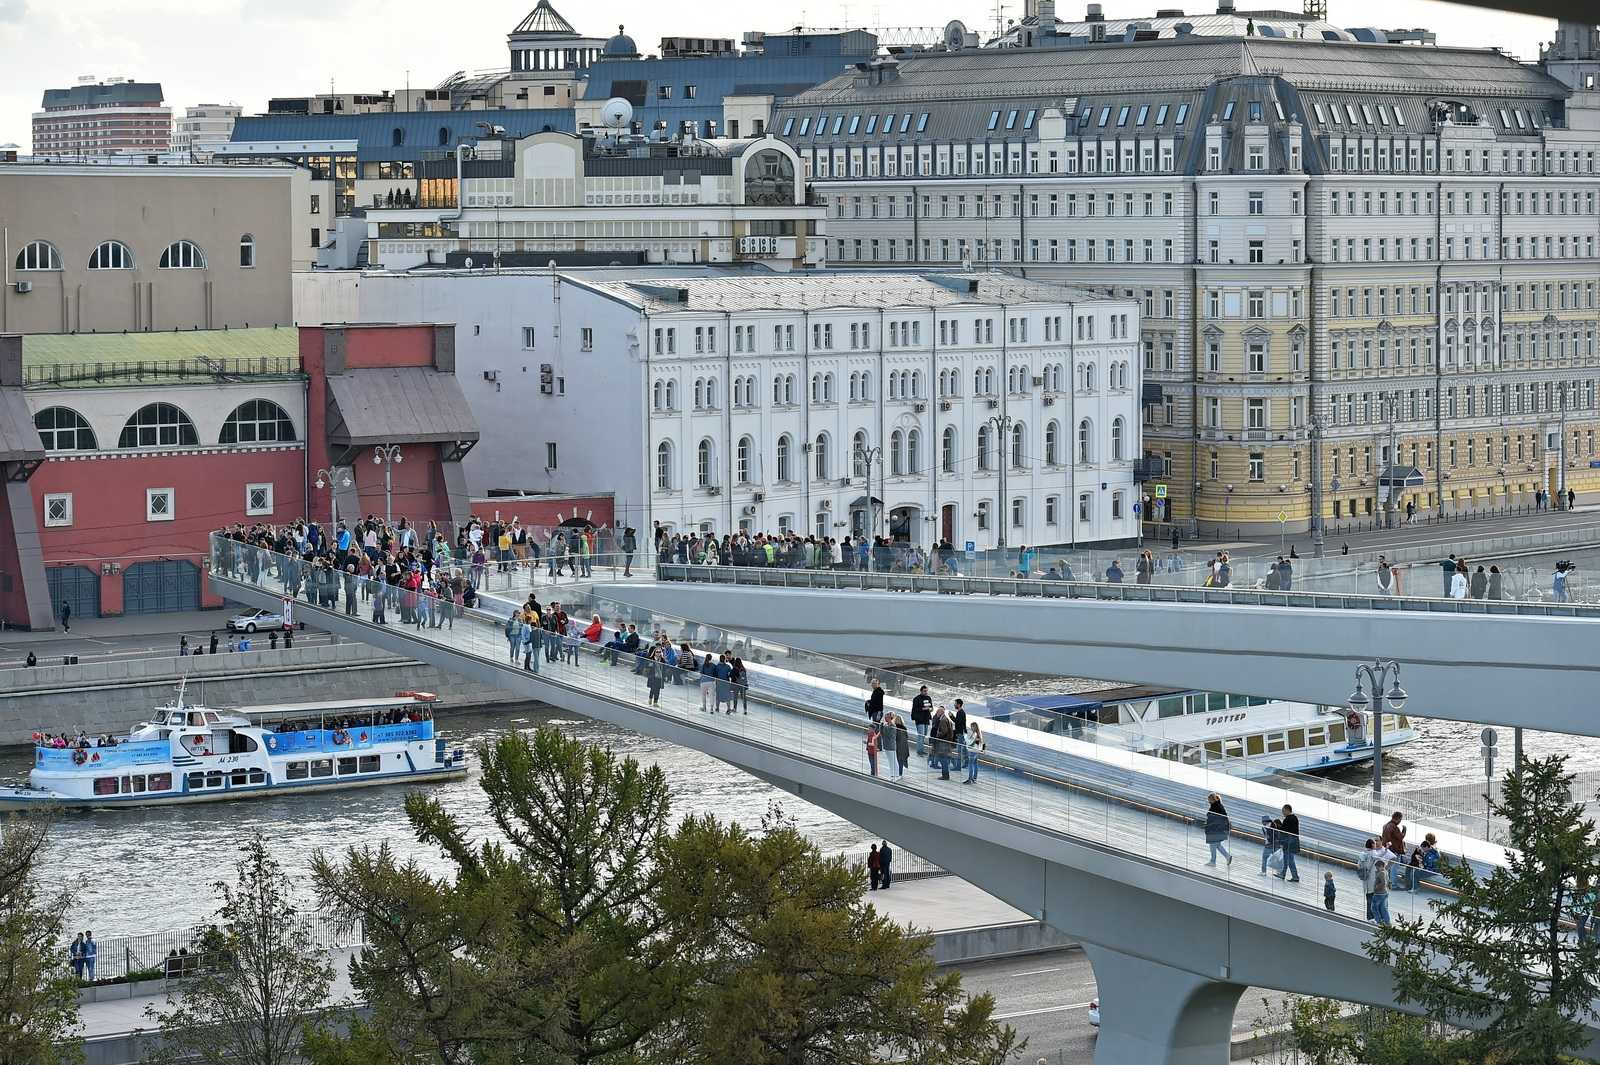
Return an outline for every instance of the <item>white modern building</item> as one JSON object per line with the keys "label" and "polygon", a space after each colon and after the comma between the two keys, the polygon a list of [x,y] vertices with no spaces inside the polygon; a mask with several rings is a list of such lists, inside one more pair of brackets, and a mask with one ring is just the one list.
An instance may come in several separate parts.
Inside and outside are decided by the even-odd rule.
{"label": "white modern building", "polygon": [[617,131],[543,132],[518,139],[489,137],[457,149],[460,156],[423,162],[416,178],[358,182],[358,197],[364,196],[368,262],[401,271],[423,265],[546,266],[553,256],[586,258],[585,265],[652,263],[760,263],[776,270],[814,266],[823,262],[822,207],[811,205],[794,148],[772,137],[737,140],[655,140],[626,132],[632,109],[618,101]]}
{"label": "white modern building", "polygon": [[226,144],[230,139],[235,121],[241,116],[242,108],[236,104],[208,104],[190,106],[174,124],[173,151],[198,161],[209,161],[216,146]]}
{"label": "white modern building", "polygon": [[450,321],[456,325],[457,371],[485,435],[464,463],[471,490],[590,491],[614,493],[619,519],[640,528],[797,530],[834,536],[865,531],[875,515],[882,533],[926,546],[940,539],[980,546],[1124,541],[1137,535],[1139,429],[1138,303],[994,273],[778,273],[658,268],[602,270],[319,272],[297,277],[296,318],[301,323]]}

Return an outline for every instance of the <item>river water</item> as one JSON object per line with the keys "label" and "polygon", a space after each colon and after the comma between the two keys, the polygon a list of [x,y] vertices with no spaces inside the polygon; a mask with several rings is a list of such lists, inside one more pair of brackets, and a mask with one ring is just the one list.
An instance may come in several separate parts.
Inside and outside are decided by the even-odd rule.
{"label": "river water", "polygon": [[[47,878],[77,891],[70,923],[94,930],[98,938],[188,927],[206,921],[217,906],[212,883],[228,876],[240,842],[258,832],[271,841],[276,856],[292,876],[302,875],[316,851],[342,853],[346,848],[388,842],[397,853],[443,873],[447,865],[437,852],[415,841],[403,814],[404,785],[324,794],[278,796],[244,802],[68,814],[49,843],[42,862]],[[677,814],[706,813],[755,827],[774,801],[824,850],[865,849],[868,834],[850,823],[703,754],[600,723],[567,717],[540,705],[525,704],[488,711],[443,715],[438,726],[454,747],[489,741],[509,730],[556,724],[575,736],[660,767],[671,785]],[[1395,791],[1443,783],[1472,784],[1483,778],[1477,725],[1419,719],[1419,740],[1385,760],[1385,783]],[[1097,682],[960,669],[921,671],[927,679],[980,693],[1008,695],[1067,691],[1102,686]],[[436,793],[479,839],[495,831],[474,773],[465,780],[436,786]],[[1600,742],[1556,734],[1528,733],[1526,750],[1532,755],[1568,753],[1573,770],[1600,771]],[[0,751],[0,780],[22,780],[32,761],[28,748]],[[1346,783],[1367,784],[1367,774],[1357,769],[1343,776]]]}

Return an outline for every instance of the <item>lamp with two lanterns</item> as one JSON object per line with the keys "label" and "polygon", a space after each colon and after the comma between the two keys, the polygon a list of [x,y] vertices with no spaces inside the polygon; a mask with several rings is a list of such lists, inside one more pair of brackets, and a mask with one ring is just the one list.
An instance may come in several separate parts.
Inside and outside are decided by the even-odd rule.
{"label": "lamp with two lanterns", "polygon": [[[1393,660],[1379,660],[1370,664],[1364,663],[1355,667],[1356,685],[1347,702],[1351,722],[1358,724],[1370,707],[1373,717],[1374,768],[1373,779],[1373,792],[1375,797],[1382,794],[1383,718],[1386,708],[1397,713],[1402,710],[1408,697],[1406,692],[1400,685],[1400,664]],[[1370,685],[1371,695],[1366,692]]]}

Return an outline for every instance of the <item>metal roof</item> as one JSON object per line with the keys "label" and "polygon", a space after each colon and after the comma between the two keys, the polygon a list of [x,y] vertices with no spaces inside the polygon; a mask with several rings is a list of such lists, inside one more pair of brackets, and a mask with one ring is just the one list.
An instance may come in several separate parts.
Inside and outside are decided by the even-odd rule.
{"label": "metal roof", "polygon": [[975,305],[1005,303],[1086,301],[1100,298],[1082,289],[1023,279],[1000,273],[924,274],[867,272],[809,273],[803,276],[741,275],[726,274],[707,277],[588,281],[577,275],[572,280],[587,283],[628,304],[655,314],[676,311],[813,310],[836,308],[882,308]]}
{"label": "metal roof", "polygon": [[[358,142],[357,157],[363,161],[420,161],[426,154],[450,150],[463,141],[475,141],[485,136],[481,123],[503,127],[508,136],[524,136],[548,130],[575,132],[574,111],[551,108],[405,112],[334,115],[301,115],[279,114],[241,117],[235,122],[230,142],[278,142],[352,140]],[[286,151],[282,155],[318,154]],[[397,129],[401,143],[394,144]]]}
{"label": "metal roof", "polygon": [[429,443],[479,440],[479,428],[455,375],[420,367],[353,369],[341,374],[330,374],[327,379],[334,410],[330,411],[329,441],[340,446],[357,447],[382,443]]}
{"label": "metal roof", "polygon": [[112,83],[81,84],[62,89],[46,89],[43,95],[42,105],[45,110],[68,108],[82,108],[155,103],[159,104],[164,98],[161,83],[116,82]]}
{"label": "metal roof", "polygon": [[33,416],[21,388],[13,387],[0,388],[0,462],[35,461],[44,459],[46,454],[42,441],[35,426]]}
{"label": "metal roof", "polygon": [[203,365],[206,360],[232,360],[297,358],[298,338],[297,329],[249,328],[243,329],[113,334],[34,334],[23,336],[23,363],[25,370],[60,365],[94,363],[138,363],[161,365],[182,361]]}

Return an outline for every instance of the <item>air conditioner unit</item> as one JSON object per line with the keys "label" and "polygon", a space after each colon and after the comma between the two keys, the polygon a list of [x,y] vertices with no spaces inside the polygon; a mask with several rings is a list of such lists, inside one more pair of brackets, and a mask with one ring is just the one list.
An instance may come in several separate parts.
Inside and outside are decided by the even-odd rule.
{"label": "air conditioner unit", "polygon": [[989,399],[987,402],[988,409],[999,409],[1000,404],[998,399]]}
{"label": "air conditioner unit", "polygon": [[1044,378],[1041,376],[1032,376],[1032,384],[1036,387],[1042,386],[1044,383]]}
{"label": "air conditioner unit", "polygon": [[705,487],[708,495],[716,496],[721,494],[721,487],[716,485],[709,485]]}
{"label": "air conditioner unit", "polygon": [[939,406],[941,411],[949,412],[952,408],[952,402],[949,400],[941,400]]}
{"label": "air conditioner unit", "polygon": [[753,505],[748,505],[742,508],[742,515],[749,517],[756,516],[758,508]]}
{"label": "air conditioner unit", "polygon": [[914,403],[913,408],[914,413],[922,413],[926,411],[926,404],[921,402]]}
{"label": "air conditioner unit", "polygon": [[764,493],[760,492],[757,492],[752,494],[752,500],[757,503],[764,501]]}
{"label": "air conditioner unit", "polygon": [[31,292],[33,288],[33,281],[19,281],[14,284],[15,291],[19,294],[25,294]]}
{"label": "air conditioner unit", "polygon": [[820,501],[820,509],[829,510],[832,506],[832,501],[828,499],[824,499]]}
{"label": "air conditioner unit", "polygon": [[1043,405],[1047,406],[1054,405],[1056,400],[1054,395],[1045,395],[1042,400]]}

